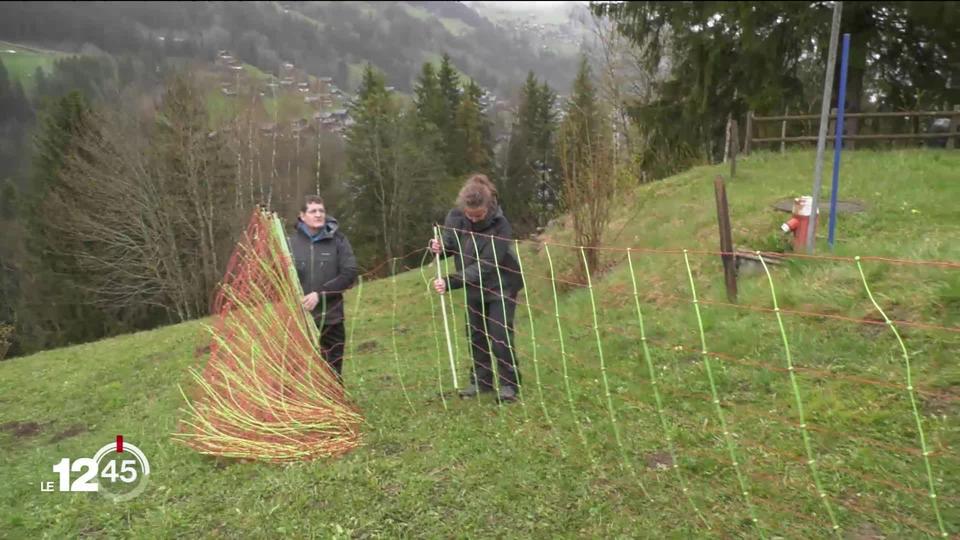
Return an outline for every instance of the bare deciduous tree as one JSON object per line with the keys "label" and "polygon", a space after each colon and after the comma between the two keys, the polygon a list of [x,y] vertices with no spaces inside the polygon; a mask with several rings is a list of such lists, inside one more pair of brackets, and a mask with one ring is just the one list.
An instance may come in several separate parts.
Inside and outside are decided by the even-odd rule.
{"label": "bare deciduous tree", "polygon": [[230,157],[224,152],[225,147],[206,127],[207,116],[200,96],[186,80],[173,80],[155,124],[137,116],[125,105],[96,112],[88,129],[68,153],[62,175],[62,186],[58,186],[45,203],[44,212],[49,218],[49,226],[60,238],[56,248],[77,258],[86,276],[82,283],[94,293],[95,302],[108,310],[136,310],[148,306],[163,307],[181,321],[205,315],[214,289],[223,271],[222,265],[241,225],[233,207],[235,185]]}
{"label": "bare deciduous tree", "polygon": [[[593,14],[591,28],[594,45],[591,49],[591,64],[598,67],[597,87],[599,100],[612,111],[613,126],[614,158],[620,167],[626,167],[626,174],[642,182],[650,181],[654,176],[643,167],[638,156],[661,155],[668,154],[669,150],[653,146],[658,134],[654,129],[639,122],[631,116],[630,110],[648,105],[657,99],[656,85],[669,76],[672,57],[670,53],[672,45],[669,30],[650,36],[639,45],[618,31],[615,23],[608,18]],[[649,60],[651,50],[666,51],[661,61],[653,65]]]}
{"label": "bare deciduous tree", "polygon": [[610,122],[601,122],[594,132],[577,127],[569,116],[561,125],[558,140],[558,153],[563,183],[564,204],[572,216],[577,245],[586,247],[587,264],[591,270],[599,268],[600,258],[597,248],[602,245],[604,234],[609,223],[613,204],[618,188],[619,173],[614,154]]}

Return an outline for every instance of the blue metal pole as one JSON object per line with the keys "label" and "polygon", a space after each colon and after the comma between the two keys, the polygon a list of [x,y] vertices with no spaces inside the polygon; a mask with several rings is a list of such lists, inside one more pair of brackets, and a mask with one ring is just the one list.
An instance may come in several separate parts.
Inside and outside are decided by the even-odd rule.
{"label": "blue metal pole", "polygon": [[839,187],[839,175],[844,127],[844,117],[850,37],[850,33],[845,33],[843,37],[840,82],[837,112],[837,119],[835,127],[834,156],[830,209],[828,242],[831,253],[834,247],[836,220],[836,211]]}

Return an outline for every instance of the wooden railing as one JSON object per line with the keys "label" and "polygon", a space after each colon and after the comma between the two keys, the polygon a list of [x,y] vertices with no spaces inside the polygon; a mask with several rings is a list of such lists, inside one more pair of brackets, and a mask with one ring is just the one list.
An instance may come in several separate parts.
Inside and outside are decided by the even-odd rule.
{"label": "wooden railing", "polygon": [[[960,124],[960,107],[955,106],[952,111],[921,111],[845,113],[844,119],[863,119],[890,118],[911,119],[914,131],[910,133],[895,133],[843,134],[843,141],[901,140],[946,139],[946,148],[960,148],[960,133],[956,130]],[[771,116],[756,116],[751,112],[747,112],[743,153],[749,154],[756,143],[779,143],[782,151],[787,143],[806,142],[817,142],[817,135],[787,136],[787,123],[798,121],[819,121],[819,115],[810,114]],[[918,119],[931,117],[950,118],[948,130],[944,132],[932,132],[920,133],[918,127]],[[780,137],[756,137],[754,133],[757,124],[781,122]],[[837,117],[835,108],[829,117],[831,125],[826,138],[829,142],[835,138],[833,124]]]}

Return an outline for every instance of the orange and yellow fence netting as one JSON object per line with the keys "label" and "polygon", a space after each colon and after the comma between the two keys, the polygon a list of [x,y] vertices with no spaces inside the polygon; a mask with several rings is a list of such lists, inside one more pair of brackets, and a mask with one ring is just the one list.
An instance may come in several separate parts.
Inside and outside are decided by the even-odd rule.
{"label": "orange and yellow fence netting", "polygon": [[213,302],[213,324],[209,328],[211,335],[210,358],[202,374],[191,370],[196,387],[186,399],[188,407],[175,438],[202,453],[227,457],[281,461],[304,460],[342,455],[359,445],[362,417],[321,355],[317,328],[310,315],[301,306],[302,295],[282,226],[276,215],[258,209],[253,214],[246,231],[230,259],[225,276]]}

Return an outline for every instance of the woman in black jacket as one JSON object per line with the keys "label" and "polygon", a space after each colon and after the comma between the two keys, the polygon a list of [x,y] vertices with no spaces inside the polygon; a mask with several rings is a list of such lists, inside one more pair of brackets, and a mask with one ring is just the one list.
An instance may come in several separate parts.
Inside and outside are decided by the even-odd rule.
{"label": "woman in black jacket", "polygon": [[[459,394],[463,397],[474,397],[480,392],[493,391],[495,372],[499,382],[499,400],[504,401],[516,401],[519,378],[513,344],[514,318],[518,293],[524,286],[514,248],[511,226],[498,204],[496,188],[485,175],[475,174],[468,179],[459,193],[456,206],[446,217],[441,238],[442,244],[435,239],[430,242],[430,250],[436,254],[455,256],[456,273],[434,281],[434,288],[440,295],[449,290],[466,287],[468,322],[467,330],[471,343],[474,364],[471,376],[472,384]],[[497,359],[496,366],[492,365],[491,355]]]}

